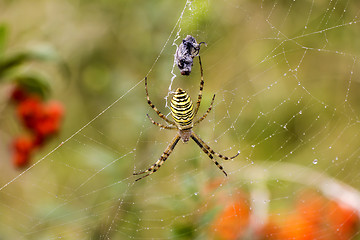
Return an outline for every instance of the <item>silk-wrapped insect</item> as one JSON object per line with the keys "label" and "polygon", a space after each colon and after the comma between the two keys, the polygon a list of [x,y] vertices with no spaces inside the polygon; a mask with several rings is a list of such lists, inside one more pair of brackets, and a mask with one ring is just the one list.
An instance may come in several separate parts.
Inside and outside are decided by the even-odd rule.
{"label": "silk-wrapped insect", "polygon": [[190,75],[193,63],[194,56],[195,57],[199,55],[200,47],[201,44],[207,44],[204,42],[197,43],[197,42],[193,36],[189,35],[187,35],[185,39],[183,39],[181,44],[178,47],[175,56],[175,60],[178,67],[181,73],[181,75]]}

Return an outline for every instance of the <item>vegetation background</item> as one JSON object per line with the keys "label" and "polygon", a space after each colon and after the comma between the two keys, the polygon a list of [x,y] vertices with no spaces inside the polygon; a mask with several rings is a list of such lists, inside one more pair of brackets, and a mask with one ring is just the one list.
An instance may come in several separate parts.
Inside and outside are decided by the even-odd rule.
{"label": "vegetation background", "polygon": [[[359,58],[360,54],[359,2],[350,0],[326,1],[252,1],[248,0],[192,1],[86,0],[53,0],[23,1],[1,0],[0,5],[0,55],[3,60],[23,52],[41,54],[20,61],[0,79],[0,239],[220,239],[359,239],[360,186],[359,169],[359,115],[360,109]],[[148,75],[150,97],[162,111],[168,112],[164,97],[168,95],[176,45],[188,34],[208,44],[200,49],[206,80],[200,112],[205,112],[215,92],[216,96],[214,109],[207,120],[194,130],[216,150],[230,156],[240,150],[240,157],[230,162],[220,161],[230,176],[227,180],[195,144],[179,144],[165,165],[151,177],[135,183],[132,174],[153,164],[176,133],[158,129],[147,120],[146,113],[158,119],[146,103],[143,78]],[[46,98],[61,101],[65,109],[64,121],[58,133],[33,155],[27,167],[19,169],[12,164],[13,152],[11,145],[16,135],[27,133],[18,117],[10,96],[19,74],[33,74],[44,80],[36,83],[34,88],[46,88]],[[170,88],[183,87],[196,100],[200,77],[196,57],[191,77],[180,76],[175,67],[176,78]]]}

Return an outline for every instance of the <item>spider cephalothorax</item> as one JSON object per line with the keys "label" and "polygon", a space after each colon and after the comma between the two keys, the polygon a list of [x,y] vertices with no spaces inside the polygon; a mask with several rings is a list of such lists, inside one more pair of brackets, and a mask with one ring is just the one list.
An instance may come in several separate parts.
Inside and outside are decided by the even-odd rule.
{"label": "spider cephalothorax", "polygon": [[206,118],[206,117],[212,108],[215,97],[215,94],[213,97],[210,106],[204,115],[197,120],[193,121],[197,114],[202,98],[202,92],[204,83],[202,66],[200,56],[199,61],[201,73],[200,89],[195,109],[190,97],[186,92],[180,88],[177,89],[171,101],[171,114],[174,121],[167,119],[155,106],[151,101],[148,94],[147,83],[147,77],[145,77],[145,86],[147,101],[150,106],[157,114],[161,118],[170,125],[164,125],[156,122],[148,115],[148,117],[153,124],[161,128],[178,130],[178,132],[156,163],[146,170],[133,174],[136,175],[147,173],[135,181],[137,181],[150,175],[157,171],[167,159],[180,139],[184,142],[188,142],[190,138],[194,140],[199,147],[207,154],[224,174],[227,175],[222,166],[214,159],[213,155],[221,158],[227,160],[234,158],[240,154],[238,153],[232,157],[227,157],[214,151],[199,137],[192,131],[192,128]]}

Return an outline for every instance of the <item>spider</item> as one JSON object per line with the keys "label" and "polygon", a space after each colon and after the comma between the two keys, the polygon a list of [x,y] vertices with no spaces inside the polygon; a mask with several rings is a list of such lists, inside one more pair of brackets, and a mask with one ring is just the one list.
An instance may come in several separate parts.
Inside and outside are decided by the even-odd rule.
{"label": "spider", "polygon": [[175,56],[175,60],[180,70],[182,76],[183,75],[190,75],[194,57],[198,56],[200,49],[200,45],[203,44],[207,44],[204,42],[197,43],[194,37],[190,35],[187,35],[185,39],[182,40],[182,42],[177,49]]}
{"label": "spider", "polygon": [[155,122],[147,113],[147,116],[152,123],[157,126],[164,129],[178,130],[176,135],[160,157],[153,165],[146,170],[133,174],[136,175],[146,174],[135,180],[138,181],[156,172],[167,159],[174,149],[180,138],[185,143],[192,139],[193,139],[198,146],[202,149],[221,171],[227,176],[227,174],[221,165],[214,159],[213,155],[226,160],[232,159],[238,156],[239,152],[234,156],[229,158],[212,150],[203,140],[192,131],[193,127],[205,119],[211,110],[215,97],[214,93],[210,106],[202,117],[195,121],[194,118],[197,114],[201,101],[204,82],[203,75],[203,71],[200,56],[199,61],[201,74],[200,89],[195,109],[189,95],[182,88],[177,88],[175,93],[171,101],[171,114],[174,121],[172,121],[165,117],[155,106],[151,101],[149,97],[147,85],[147,77],[145,77],[145,89],[147,98],[147,102],[150,106],[157,114],[161,118],[171,125],[165,125]]}

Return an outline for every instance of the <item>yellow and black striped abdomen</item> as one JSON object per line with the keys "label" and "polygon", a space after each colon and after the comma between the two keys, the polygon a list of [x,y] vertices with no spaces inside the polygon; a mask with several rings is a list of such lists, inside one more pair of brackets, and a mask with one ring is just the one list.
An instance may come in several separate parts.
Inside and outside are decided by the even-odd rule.
{"label": "yellow and black striped abdomen", "polygon": [[179,129],[187,129],[192,128],[193,124],[192,123],[194,117],[194,113],[193,104],[189,96],[185,91],[180,88],[178,88],[175,93],[175,94],[171,100],[171,113],[174,120],[178,125]]}

